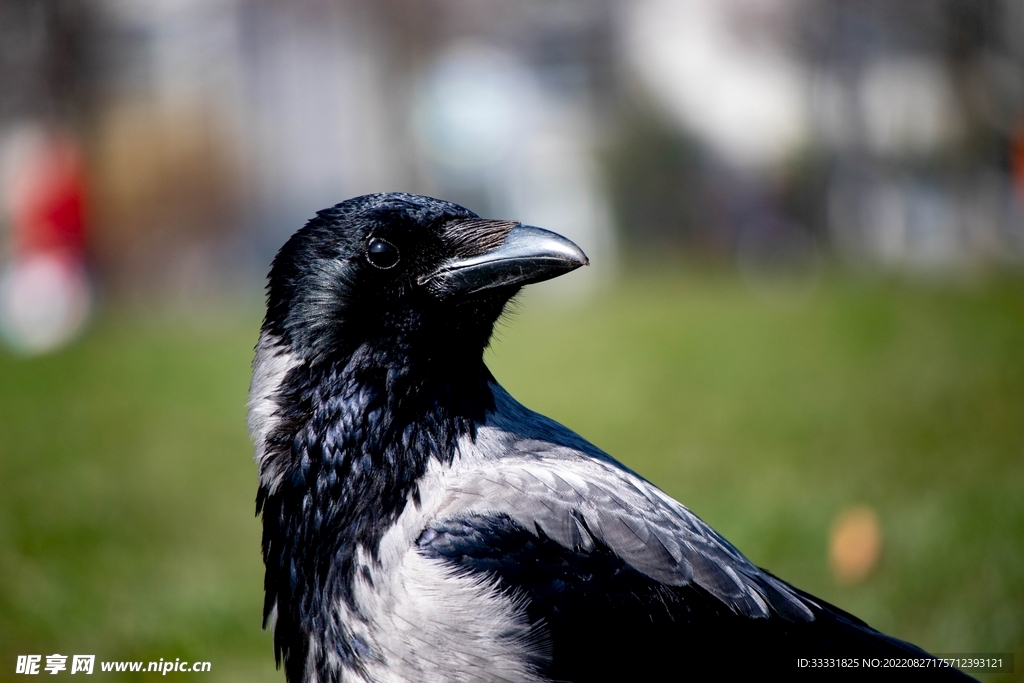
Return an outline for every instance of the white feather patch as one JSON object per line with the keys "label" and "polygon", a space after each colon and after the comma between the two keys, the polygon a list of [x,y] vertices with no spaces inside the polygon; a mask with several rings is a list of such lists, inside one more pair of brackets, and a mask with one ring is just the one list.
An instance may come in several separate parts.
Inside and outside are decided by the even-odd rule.
{"label": "white feather patch", "polygon": [[418,552],[416,539],[434,518],[452,473],[460,468],[458,461],[449,466],[432,461],[420,483],[421,505],[408,504],[395,525],[382,537],[377,563],[361,551],[356,561],[370,573],[371,581],[364,580],[361,569],[354,583],[356,613],[339,603],[339,621],[372,650],[372,655],[363,659],[367,680],[382,683],[438,683],[452,681],[467,683],[538,683],[543,679],[532,670],[529,661],[536,661],[543,641],[525,615],[523,602],[501,593],[493,579],[466,574],[440,560],[427,558]]}
{"label": "white feather patch", "polygon": [[271,492],[275,491],[283,474],[283,463],[273,463],[266,447],[266,439],[280,422],[278,398],[278,392],[287,374],[301,362],[272,334],[262,332],[257,345],[253,365],[253,375],[250,387],[248,405],[248,428],[255,447],[254,458],[258,466],[261,484]]}

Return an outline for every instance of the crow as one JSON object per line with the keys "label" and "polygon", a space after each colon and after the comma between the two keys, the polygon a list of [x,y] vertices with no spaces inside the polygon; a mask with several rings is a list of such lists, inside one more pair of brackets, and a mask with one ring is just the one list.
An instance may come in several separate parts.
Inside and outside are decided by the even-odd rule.
{"label": "crow", "polygon": [[265,574],[264,628],[272,624],[276,659],[291,683],[358,681],[463,682],[632,681],[811,673],[821,679],[843,672],[874,678],[889,665],[936,680],[967,678],[914,646],[875,631],[853,616],[789,585],[751,562],[687,508],[573,432],[519,404],[494,380],[482,355],[507,302],[525,285],[549,279],[589,264],[579,247],[561,235],[514,221],[486,220],[454,203],[402,192],[359,196],[320,212],[282,246],[269,271],[266,312],[253,363],[248,422],[259,472],[257,515],[262,513]]}

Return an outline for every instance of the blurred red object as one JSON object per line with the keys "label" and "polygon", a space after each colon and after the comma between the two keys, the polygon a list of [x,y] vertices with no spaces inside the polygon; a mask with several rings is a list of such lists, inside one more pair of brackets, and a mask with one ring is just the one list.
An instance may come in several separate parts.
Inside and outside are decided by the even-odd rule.
{"label": "blurred red object", "polygon": [[11,132],[3,157],[3,192],[5,221],[10,229],[10,250],[0,278],[0,332],[11,347],[20,352],[31,355],[53,351],[69,343],[84,329],[91,308],[92,290],[86,270],[86,222],[85,218],[86,174],[80,147],[71,134],[48,132],[33,125]]}
{"label": "blurred red object", "polygon": [[13,257],[17,259],[44,252],[58,251],[73,256],[85,257],[85,212],[86,181],[81,152],[73,138],[65,134],[55,134],[45,141],[25,160],[12,182],[8,192],[8,202],[13,235]]}
{"label": "blurred red object", "polygon": [[1018,199],[1023,206],[1024,204],[1024,121],[1017,128],[1016,132],[1010,144],[1010,167]]}

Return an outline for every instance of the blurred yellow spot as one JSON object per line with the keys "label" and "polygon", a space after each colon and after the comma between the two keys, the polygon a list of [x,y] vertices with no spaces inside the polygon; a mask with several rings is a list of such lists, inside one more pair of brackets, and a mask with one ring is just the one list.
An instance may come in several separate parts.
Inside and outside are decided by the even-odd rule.
{"label": "blurred yellow spot", "polygon": [[882,536],[877,514],[871,507],[859,505],[847,508],[840,513],[832,524],[829,540],[829,559],[831,568],[836,581],[842,584],[853,584],[864,580],[876,566],[881,552]]}

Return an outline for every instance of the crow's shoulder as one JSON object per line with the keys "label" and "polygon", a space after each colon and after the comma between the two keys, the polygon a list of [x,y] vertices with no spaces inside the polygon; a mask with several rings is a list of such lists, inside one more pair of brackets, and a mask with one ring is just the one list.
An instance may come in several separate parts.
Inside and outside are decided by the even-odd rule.
{"label": "crow's shoulder", "polygon": [[[737,661],[770,658],[779,667],[798,655],[835,654],[928,657],[922,650],[877,632],[853,616],[796,589],[759,568],[688,509],[569,430],[526,409],[496,387],[496,409],[452,469],[435,513],[416,541],[418,553],[451,564],[457,571],[497,580],[502,591],[524,604],[530,622],[543,625],[550,638],[552,653],[550,676],[556,679],[605,680],[618,676],[655,675],[657,669],[676,661],[687,670],[727,672]],[[675,659],[683,655],[701,658],[699,663]]]}
{"label": "crow's shoulder", "polygon": [[798,621],[812,620],[811,609],[784,584],[752,565],[739,551],[680,503],[561,425],[525,409],[496,386],[495,410],[462,455],[448,482],[432,525],[418,541],[426,548],[455,533],[456,525],[465,523],[474,530],[469,536],[494,545],[485,535],[492,532],[506,538],[515,529],[555,545],[582,559],[604,553],[650,581],[667,586],[697,585],[729,609],[749,617],[766,617],[773,613]]}

